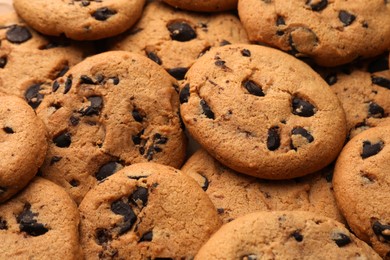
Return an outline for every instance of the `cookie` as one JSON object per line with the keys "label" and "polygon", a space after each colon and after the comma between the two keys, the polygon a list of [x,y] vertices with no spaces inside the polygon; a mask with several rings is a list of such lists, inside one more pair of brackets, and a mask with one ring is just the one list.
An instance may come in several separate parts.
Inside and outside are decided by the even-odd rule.
{"label": "cookie", "polygon": [[18,14],[32,27],[43,34],[56,36],[63,35],[69,38],[77,40],[95,40],[105,38],[119,34],[131,27],[141,16],[145,0],[121,1],[115,1],[109,0],[105,1],[95,0],[68,0],[48,3],[44,0],[13,0],[14,7]]}
{"label": "cookie", "polygon": [[260,178],[273,179],[288,179],[312,173],[323,168],[335,159],[342,147],[346,137],[346,126],[344,112],[337,98],[320,76],[304,63],[278,50],[256,45],[228,45],[211,50],[203,56],[190,68],[182,85],[180,95],[182,119],[191,135],[214,157],[226,166],[240,172]]}
{"label": "cookie", "polygon": [[390,145],[390,126],[385,127],[375,127],[367,130],[351,139],[343,149],[337,161],[334,174],[333,182],[336,199],[340,209],[354,233],[361,239],[370,244],[380,255],[386,259],[390,259],[390,211],[389,207],[390,195],[388,191],[390,184]]}
{"label": "cookie", "polygon": [[281,181],[269,181],[252,177],[238,173],[224,166],[214,159],[205,150],[201,149],[190,157],[181,169],[185,173],[194,178],[208,195],[217,209],[220,216],[224,223],[230,222],[236,218],[257,211],[294,210],[309,211],[335,219],[341,222],[345,222],[337,207],[333,192],[331,181],[333,172],[331,167],[310,175],[304,177],[291,180]]}
{"label": "cookie", "polygon": [[192,259],[198,250],[220,226],[220,221],[215,208],[207,196],[194,180],[174,168],[153,163],[141,163],[129,166],[111,176],[88,192],[79,207],[81,216],[81,243],[86,259],[109,259],[113,258],[128,259]]}
{"label": "cookie", "polygon": [[249,214],[227,224],[220,228],[200,250],[194,260],[208,259],[212,260],[221,259],[334,259],[382,259],[369,246],[357,238],[351,233],[340,223],[334,220],[308,212],[298,211],[276,211],[272,212],[260,212]]}
{"label": "cookie", "polygon": [[138,53],[146,56],[161,66],[177,79],[182,80],[185,74],[197,58],[201,56],[211,48],[216,46],[225,45],[232,43],[247,43],[248,41],[246,33],[237,17],[228,13],[217,14],[212,16],[199,14],[177,10],[157,1],[155,1],[146,6],[141,20],[127,33],[119,37],[110,43],[112,49],[117,50],[124,50]]}
{"label": "cookie", "polygon": [[31,179],[35,176],[39,168],[42,164],[44,160],[48,145],[46,139],[47,135],[45,127],[41,120],[37,117],[32,108],[28,106],[26,102],[17,97],[0,94],[0,140],[1,144],[0,153],[1,157],[0,164],[1,169],[0,176],[0,202],[4,202],[26,186]]}
{"label": "cookie", "polygon": [[37,89],[43,83],[54,79],[62,75],[71,67],[80,62],[89,52],[85,50],[88,45],[84,44],[77,46],[68,39],[53,37],[46,37],[39,34],[28,26],[14,13],[0,16],[0,40],[1,44],[0,53],[0,91],[10,94],[25,98],[29,102],[33,99]]}
{"label": "cookie", "polygon": [[4,2],[4,0],[0,2],[0,14],[6,14],[13,11],[12,2],[12,0],[5,0]]}
{"label": "cookie", "polygon": [[390,118],[388,117],[390,112],[390,72],[387,59],[383,58],[387,56],[382,56],[377,59],[352,66],[341,68],[337,68],[322,72],[323,76],[330,86],[341,102],[346,115],[347,123],[347,129],[350,138],[363,131],[371,127],[382,125],[390,125]]}
{"label": "cookie", "polygon": [[65,188],[78,203],[90,188],[125,165],[150,161],[180,167],[185,157],[186,143],[179,116],[179,99],[175,80],[159,66],[147,58],[140,55],[122,51],[112,51],[90,57],[72,68],[62,77],[54,81],[51,87],[52,92],[46,95],[37,110],[38,116],[44,121],[49,133],[49,150],[41,170],[42,176],[51,180]]}
{"label": "cookie", "polygon": [[390,45],[390,2],[381,0],[372,0],[368,6],[366,0],[357,0],[352,3],[346,0],[339,0],[329,1],[325,0],[291,1],[287,4],[282,0],[271,1],[267,0],[260,1],[256,0],[240,0],[238,5],[239,16],[248,33],[250,40],[263,42],[280,49],[298,57],[310,57],[317,63],[324,66],[335,66],[348,63],[359,57],[372,57],[378,55],[387,50]]}
{"label": "cookie", "polygon": [[231,10],[236,9],[238,0],[186,0],[182,1],[178,0],[162,0],[166,3],[176,8],[178,8],[191,11],[204,12],[213,12]]}
{"label": "cookie", "polygon": [[78,230],[79,220],[79,213],[75,204],[64,190],[58,186],[47,180],[37,177],[19,194],[11,200],[5,203],[0,205],[0,238],[2,246],[0,248],[0,259],[67,259],[71,260],[76,259],[81,259],[82,255],[81,248],[79,244],[79,234]]}

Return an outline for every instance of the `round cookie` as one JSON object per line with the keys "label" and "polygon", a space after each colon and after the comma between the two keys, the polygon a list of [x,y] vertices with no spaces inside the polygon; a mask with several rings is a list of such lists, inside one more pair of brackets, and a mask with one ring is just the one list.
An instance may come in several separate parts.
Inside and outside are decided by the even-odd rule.
{"label": "round cookie", "polygon": [[237,7],[238,0],[162,0],[166,3],[176,8],[178,8],[191,11],[206,12],[213,12],[231,10],[236,9]]}
{"label": "round cookie", "polygon": [[390,259],[390,211],[389,207],[390,197],[389,191],[390,181],[390,141],[390,126],[384,127],[375,127],[367,130],[351,139],[343,149],[337,161],[334,173],[333,183],[335,194],[340,210],[343,214],[351,228],[358,237],[371,245],[380,255],[386,259]]}
{"label": "round cookie", "polygon": [[37,177],[19,194],[11,200],[5,203],[0,205],[0,241],[1,239],[0,255],[0,259],[67,259],[71,260],[76,259],[81,259],[82,255],[81,248],[79,244],[79,234],[78,230],[79,220],[79,213],[77,207],[66,192],[58,186],[47,180]]}
{"label": "round cookie", "polygon": [[220,227],[221,223],[215,208],[207,196],[192,178],[171,167],[152,163],[141,163],[129,166],[111,176],[88,192],[79,207],[81,216],[81,243],[86,259],[106,259],[114,256],[123,259],[192,259],[204,242]]}
{"label": "round cookie", "polygon": [[335,66],[348,63],[359,57],[372,57],[378,55],[387,50],[390,45],[390,2],[381,0],[372,0],[368,6],[366,0],[357,0],[353,1],[341,0],[328,1],[324,0],[310,0],[306,1],[298,0],[291,1],[287,4],[282,0],[265,1],[251,0],[240,0],[238,4],[239,17],[248,33],[250,40],[263,42],[288,52],[298,57],[310,57],[317,63],[324,66]]}
{"label": "round cookie", "polygon": [[237,171],[260,178],[273,179],[287,179],[302,176],[320,170],[335,159],[342,147],[346,136],[346,126],[344,112],[337,98],[320,76],[304,63],[278,50],[256,45],[229,45],[210,50],[195,63],[188,72],[182,85],[180,95],[182,119],[191,135],[214,157],[225,165]]}
{"label": "round cookie", "polygon": [[176,87],[176,81],[165,71],[159,66],[147,58],[137,54],[121,51],[112,51],[90,57],[69,70],[64,76],[53,82],[52,87],[52,93],[46,96],[37,110],[38,116],[44,121],[49,133],[49,149],[42,169],[42,176],[55,182],[66,189],[77,203],[81,201],[85,193],[97,183],[116,171],[124,165],[150,161],[180,167],[185,157],[186,139],[182,129],[179,114],[179,100]]}
{"label": "round cookie", "polygon": [[145,0],[118,1],[110,0],[106,0],[102,1],[98,0],[66,0],[47,3],[47,0],[13,0],[15,10],[28,24],[36,30],[44,34],[57,36],[64,35],[69,38],[77,40],[95,40],[109,37],[120,34],[131,27],[141,16]]}
{"label": "round cookie", "polygon": [[220,216],[224,223],[229,222],[238,217],[257,211],[300,210],[309,211],[344,222],[343,218],[337,207],[333,192],[331,181],[333,172],[331,168],[297,179],[282,181],[269,181],[252,177],[238,173],[224,166],[214,159],[205,150],[201,149],[190,157],[181,169],[181,171],[189,175],[196,180],[210,198],[217,209]]}
{"label": "round cookie", "polygon": [[36,115],[32,108],[28,106],[26,102],[17,97],[0,94],[0,153],[1,157],[0,162],[0,168],[2,169],[0,173],[0,202],[4,202],[26,186],[31,179],[35,176],[44,160],[48,145],[46,140],[47,134],[44,124]]}
{"label": "round cookie", "polygon": [[0,40],[1,44],[0,53],[0,91],[25,98],[30,103],[35,98],[39,100],[43,97],[37,97],[37,90],[41,87],[43,83],[54,79],[62,75],[71,67],[80,62],[87,53],[86,48],[89,45],[83,44],[78,44],[77,48],[75,44],[64,38],[48,37],[39,34],[29,27],[14,13],[0,16]]}
{"label": "round cookie", "polygon": [[205,15],[177,10],[157,1],[147,4],[141,19],[129,33],[122,35],[110,43],[112,49],[129,51],[139,53],[150,58],[165,69],[178,80],[182,80],[185,74],[197,58],[201,56],[211,48],[216,46],[225,45],[232,43],[248,43],[247,35],[238,18],[232,14],[226,13],[212,15]]}
{"label": "round cookie", "polygon": [[351,233],[340,223],[334,220],[308,212],[298,211],[276,211],[272,212],[259,212],[246,215],[231,222],[221,227],[200,250],[194,260],[211,259],[209,260],[226,259],[330,259],[381,259],[372,248],[358,239]]}

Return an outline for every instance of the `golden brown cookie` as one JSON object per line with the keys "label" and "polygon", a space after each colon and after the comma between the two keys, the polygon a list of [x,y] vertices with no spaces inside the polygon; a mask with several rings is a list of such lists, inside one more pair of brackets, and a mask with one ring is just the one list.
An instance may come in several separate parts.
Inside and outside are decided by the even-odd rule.
{"label": "golden brown cookie", "polygon": [[191,11],[204,12],[214,12],[221,11],[232,10],[237,8],[237,0],[162,0],[165,2],[176,8],[178,8]]}

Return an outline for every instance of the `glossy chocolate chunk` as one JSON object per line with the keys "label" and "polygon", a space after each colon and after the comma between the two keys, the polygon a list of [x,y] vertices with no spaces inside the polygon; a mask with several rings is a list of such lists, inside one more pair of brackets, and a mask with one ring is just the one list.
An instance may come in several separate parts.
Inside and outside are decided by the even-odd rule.
{"label": "glossy chocolate chunk", "polygon": [[146,52],[147,57],[159,65],[162,65],[162,61],[161,60],[157,55],[155,52]]}
{"label": "glossy chocolate chunk", "polygon": [[379,221],[375,221],[372,226],[372,228],[374,232],[377,236],[381,237],[385,240],[389,242],[390,242],[390,225],[381,224]]}
{"label": "glossy chocolate chunk", "polygon": [[256,83],[255,82],[251,80],[246,80],[248,81],[244,81],[243,84],[244,88],[251,94],[257,96],[265,96],[264,92],[262,90],[261,86]]}
{"label": "glossy chocolate chunk", "polygon": [[49,231],[43,224],[36,222],[38,221],[34,218],[39,215],[38,214],[31,211],[31,205],[28,203],[26,203],[22,212],[16,217],[17,221],[18,224],[19,222],[19,227],[21,232],[25,232],[30,235],[33,236],[39,236],[44,234]]}
{"label": "glossy chocolate chunk", "polygon": [[26,27],[17,25],[14,25],[10,26],[6,33],[6,37],[9,42],[18,44],[23,43],[29,40],[32,36],[30,32]]}
{"label": "glossy chocolate chunk", "polygon": [[210,107],[209,106],[206,102],[206,101],[202,99],[200,102],[201,107],[203,111],[203,113],[207,118],[214,119],[214,114]]}
{"label": "glossy chocolate chunk", "polygon": [[141,237],[139,241],[140,242],[148,242],[152,241],[153,237],[153,231],[149,231],[149,232],[144,233]]}
{"label": "glossy chocolate chunk", "polygon": [[192,40],[193,39],[197,37],[195,30],[193,29],[191,25],[184,21],[176,21],[174,22],[169,24],[167,27],[170,32],[170,37],[174,40],[183,42]]}
{"label": "glossy chocolate chunk", "polygon": [[314,139],[312,135],[305,129],[301,127],[297,127],[293,129],[292,132],[293,135],[300,135],[307,139],[308,142],[310,143],[314,141]]}
{"label": "glossy chocolate chunk", "polygon": [[298,231],[294,231],[291,235],[297,242],[302,242],[303,240],[303,235],[297,230]]}
{"label": "glossy chocolate chunk", "polygon": [[142,122],[144,117],[140,112],[140,111],[135,108],[134,108],[132,112],[132,115],[135,121],[140,122]]}
{"label": "glossy chocolate chunk", "polygon": [[64,94],[68,93],[72,86],[72,76],[70,76],[72,75],[68,76],[65,82],[64,93]]}
{"label": "glossy chocolate chunk", "polygon": [[80,84],[95,84],[94,82],[89,76],[85,75],[81,75],[80,78]]}
{"label": "glossy chocolate chunk", "polygon": [[33,84],[27,89],[24,96],[29,105],[34,109],[38,107],[42,101],[42,100],[44,97],[44,95],[40,93],[41,88],[41,84]]}
{"label": "glossy chocolate chunk", "polygon": [[295,116],[296,115],[304,117],[310,117],[314,115],[316,111],[315,107],[310,103],[309,102],[304,100],[297,97],[294,97],[292,100],[292,112]]}
{"label": "glossy chocolate chunk", "polygon": [[342,247],[347,245],[352,242],[349,236],[346,235],[342,233],[335,233],[332,238],[335,243],[336,243],[338,247]]}
{"label": "glossy chocolate chunk", "polygon": [[187,103],[190,95],[190,85],[188,84],[186,84],[181,90],[179,94],[180,102],[181,104],[186,103]]}
{"label": "glossy chocolate chunk", "polygon": [[247,57],[251,57],[251,53],[250,50],[246,49],[245,49],[241,50],[241,52],[242,56]]}
{"label": "glossy chocolate chunk", "polygon": [[147,205],[148,199],[148,189],[143,187],[137,187],[137,188],[131,195],[129,199],[133,204],[138,206],[140,207],[144,207]]}
{"label": "glossy chocolate chunk", "polygon": [[381,106],[374,102],[370,102],[369,105],[369,117],[379,118],[383,118],[385,116],[385,112],[383,108]]}
{"label": "glossy chocolate chunk", "polygon": [[369,141],[364,141],[363,143],[363,147],[362,151],[361,156],[363,159],[373,156],[377,154],[383,149],[384,143],[382,142],[372,143]]}
{"label": "glossy chocolate chunk", "polygon": [[13,129],[10,127],[4,127],[3,129],[5,133],[10,134],[11,134],[15,133]]}
{"label": "glossy chocolate chunk", "polygon": [[103,7],[96,10],[96,11],[92,13],[92,15],[96,20],[100,21],[104,21],[106,20],[117,13],[115,10],[112,10],[106,7]]}
{"label": "glossy chocolate chunk", "polygon": [[65,132],[53,138],[53,143],[58,147],[65,148],[70,146],[71,142],[71,134],[67,132]]}
{"label": "glossy chocolate chunk", "polygon": [[115,161],[107,163],[100,167],[98,171],[95,175],[96,179],[100,181],[110,176],[119,170],[119,164],[116,162]]}
{"label": "glossy chocolate chunk", "polygon": [[370,78],[372,79],[372,83],[376,85],[378,85],[387,89],[390,89],[390,80],[386,78],[373,76]]}
{"label": "glossy chocolate chunk", "polygon": [[90,105],[86,108],[85,109],[80,111],[80,113],[84,116],[86,116],[99,115],[103,105],[103,101],[102,97],[98,96],[91,96],[87,98],[90,103]]}
{"label": "glossy chocolate chunk", "polygon": [[310,6],[310,7],[313,11],[317,11],[317,12],[321,11],[327,7],[328,3],[328,1],[326,0],[320,0],[319,2],[314,0],[308,0],[306,3],[306,5]]}
{"label": "glossy chocolate chunk", "polygon": [[331,86],[337,83],[338,77],[337,79],[337,75],[336,73],[332,73],[327,75],[326,74],[325,81],[329,84],[327,85]]}
{"label": "glossy chocolate chunk", "polygon": [[339,12],[339,16],[338,16],[340,21],[345,25],[343,26],[348,26],[352,24],[355,21],[356,17],[356,16],[344,10],[343,10]]}
{"label": "glossy chocolate chunk", "polygon": [[186,74],[188,70],[188,68],[184,67],[179,67],[175,68],[167,69],[167,72],[176,79],[178,80],[182,80],[184,79]]}
{"label": "glossy chocolate chunk", "polygon": [[280,140],[279,131],[279,127],[273,127],[268,130],[267,146],[268,150],[273,151],[279,148],[280,146]]}
{"label": "glossy chocolate chunk", "polygon": [[119,233],[120,235],[130,230],[136,221],[137,217],[132,209],[129,204],[128,204],[121,200],[120,200],[113,202],[111,205],[111,211],[118,215],[122,215],[124,218],[124,222],[118,226],[120,227]]}
{"label": "glossy chocolate chunk", "polygon": [[5,56],[1,57],[0,58],[0,68],[2,69],[6,66],[7,62],[7,57]]}

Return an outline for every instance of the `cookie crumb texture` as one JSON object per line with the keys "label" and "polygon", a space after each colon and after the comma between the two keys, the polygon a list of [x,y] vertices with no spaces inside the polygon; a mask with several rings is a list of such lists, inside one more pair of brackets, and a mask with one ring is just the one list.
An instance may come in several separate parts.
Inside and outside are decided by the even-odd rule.
{"label": "cookie crumb texture", "polygon": [[81,259],[82,254],[81,248],[78,241],[79,237],[78,229],[79,221],[79,213],[76,205],[64,190],[50,181],[37,177],[31,181],[28,187],[8,202],[0,205],[0,238],[1,242],[0,253],[0,259],[67,259],[71,260],[76,259]]}
{"label": "cookie crumb texture", "polygon": [[342,147],[346,137],[346,126],[344,112],[337,98],[323,80],[305,64],[280,51],[256,45],[230,45],[212,49],[197,61],[190,69],[180,91],[181,113],[184,122],[191,135],[213,156],[227,166],[239,172],[267,179],[286,179],[302,176],[316,171],[326,166],[335,159]]}
{"label": "cookie crumb texture", "polygon": [[105,38],[119,34],[131,27],[141,16],[145,0],[116,1],[112,0],[61,0],[48,2],[45,0],[14,0],[13,3],[15,9],[18,13],[31,27],[44,34],[58,36],[62,34],[69,38],[77,40],[95,40]]}
{"label": "cookie crumb texture", "polygon": [[141,259],[192,259],[202,245],[221,225],[216,210],[207,196],[194,180],[174,168],[152,163],[143,163],[129,166],[111,176],[102,183],[96,186],[86,195],[79,208],[81,216],[81,242],[86,259],[108,259],[112,258]]}
{"label": "cookie crumb texture", "polygon": [[176,81],[159,66],[145,57],[127,52],[118,51],[104,53],[90,57],[71,69],[64,76],[52,82],[52,93],[44,98],[37,110],[38,116],[44,121],[49,133],[49,149],[42,169],[42,176],[55,182],[66,189],[79,204],[85,193],[97,183],[126,165],[138,162],[158,162],[176,167],[180,167],[184,159],[186,146],[186,138],[182,130],[179,115],[179,99],[176,90]]}
{"label": "cookie crumb texture", "polygon": [[382,259],[378,254],[365,243],[358,239],[351,233],[340,223],[334,220],[307,212],[299,211],[276,211],[272,212],[261,212],[253,213],[237,219],[221,227],[200,250],[194,260],[243,259],[248,260],[259,259],[369,259]]}
{"label": "cookie crumb texture", "polygon": [[387,50],[390,45],[390,5],[388,1],[380,0],[371,0],[369,6],[366,0],[358,0],[354,1],[340,0],[331,1],[323,0],[295,0],[287,2],[282,0],[241,0],[238,4],[239,16],[248,33],[249,40],[263,42],[288,52],[298,57],[311,57],[319,64],[325,66],[335,66],[350,62],[360,57],[372,57],[378,55]]}
{"label": "cookie crumb texture", "polygon": [[176,8],[178,8],[191,11],[206,12],[214,12],[232,10],[237,8],[237,6],[238,0],[162,0],[166,3]]}
{"label": "cookie crumb texture", "polygon": [[381,256],[385,258],[390,256],[390,212],[389,208],[390,196],[388,191],[390,184],[390,126],[379,127],[371,128],[356,136],[351,140],[347,144],[343,149],[337,161],[333,178],[335,195],[340,209],[354,233],[361,239],[370,244]]}

